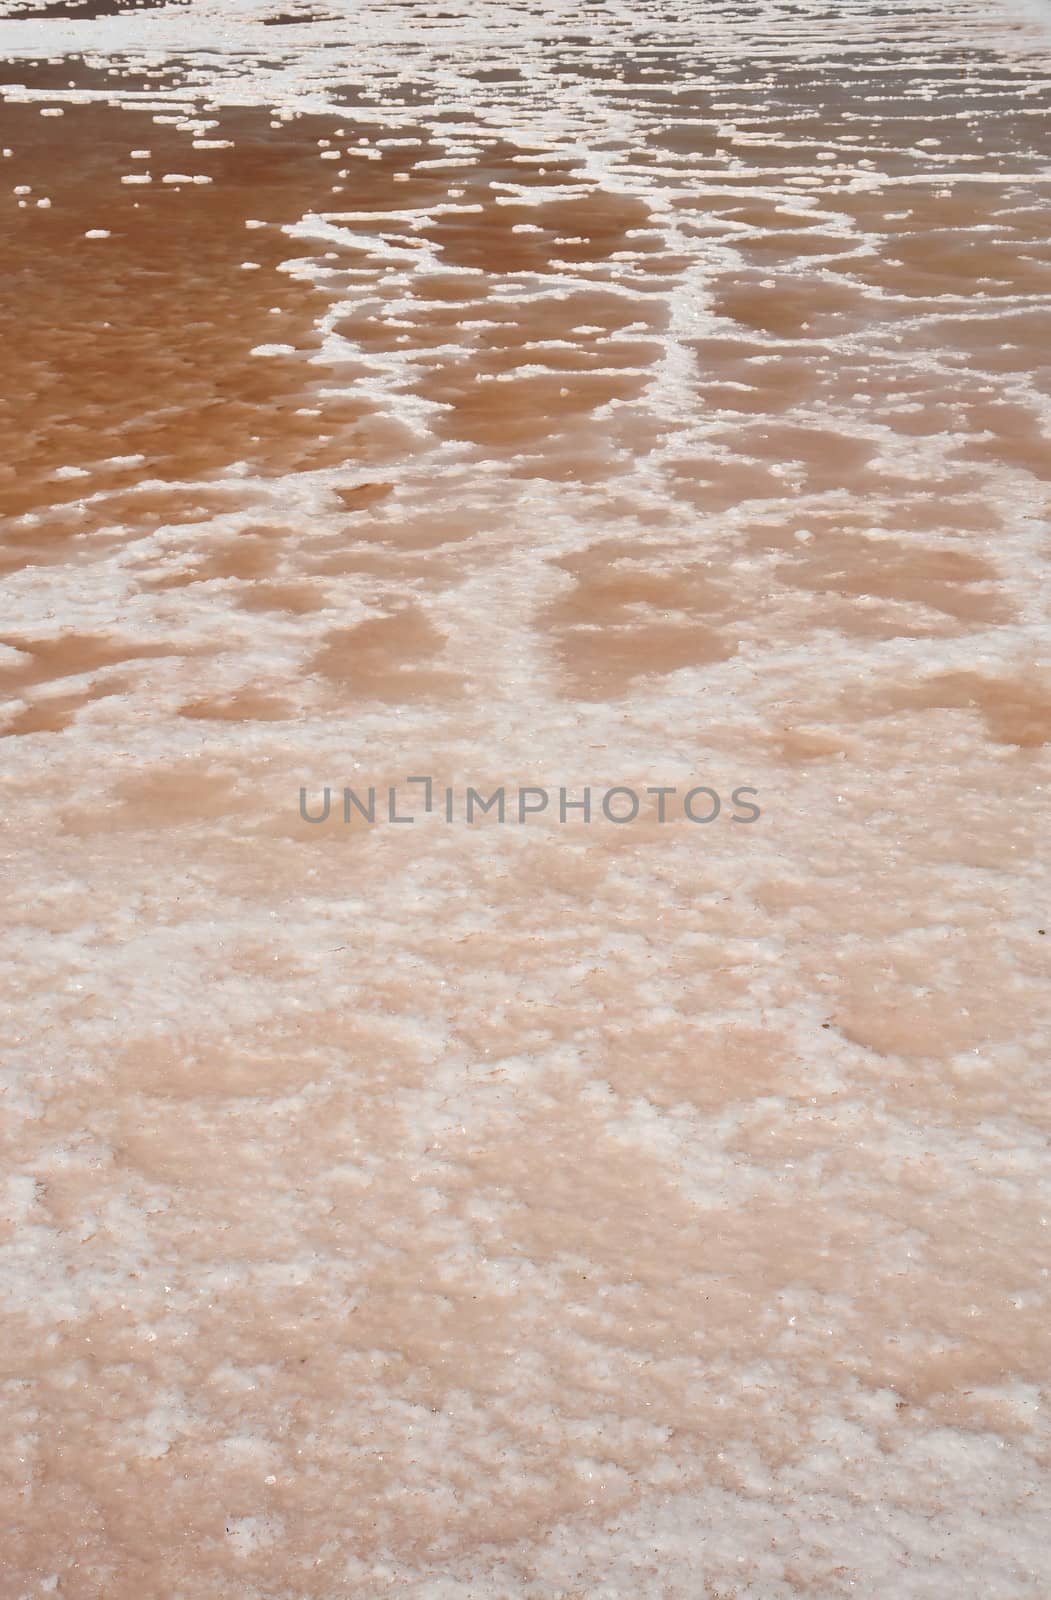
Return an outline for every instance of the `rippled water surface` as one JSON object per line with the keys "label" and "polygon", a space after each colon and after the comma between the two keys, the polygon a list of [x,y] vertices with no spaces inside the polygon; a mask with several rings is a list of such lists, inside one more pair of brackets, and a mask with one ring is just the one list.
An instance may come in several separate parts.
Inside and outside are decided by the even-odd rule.
{"label": "rippled water surface", "polygon": [[[1050,1591],[1049,1335],[1048,592],[1051,371],[1051,10],[971,4],[532,3],[61,3],[0,6],[0,425],[0,824],[5,913],[0,1041],[6,1148],[0,1226],[1,1595],[98,1600],[416,1596],[421,1600],[780,1600],[851,1595],[1043,1600]],[[466,822],[467,789],[507,801]]]}

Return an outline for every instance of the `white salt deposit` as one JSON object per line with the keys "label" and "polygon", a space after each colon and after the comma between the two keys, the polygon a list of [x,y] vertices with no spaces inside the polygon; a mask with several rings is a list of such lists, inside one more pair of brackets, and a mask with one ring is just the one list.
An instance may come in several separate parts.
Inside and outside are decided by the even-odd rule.
{"label": "white salt deposit", "polygon": [[[1042,1600],[1050,1593],[1047,1076],[1048,524],[1051,35],[1037,5],[691,7],[664,0],[418,7],[266,8],[256,0],[198,0],[103,15],[0,19],[13,146],[56,218],[11,217],[28,250],[12,389],[2,638],[6,1116],[0,1279],[9,1379],[0,1394],[12,1482],[4,1559],[13,1593],[453,1597],[981,1596]],[[104,118],[120,165],[90,175],[87,211],[63,171]],[[121,196],[150,116],[156,169],[184,193]],[[108,251],[38,252],[64,222]],[[67,151],[36,117],[63,99]],[[603,796],[639,796],[638,818],[613,821]],[[737,786],[754,789],[759,818],[735,823]],[[509,801],[466,822],[467,793]],[[347,151],[346,194],[327,189]]]}

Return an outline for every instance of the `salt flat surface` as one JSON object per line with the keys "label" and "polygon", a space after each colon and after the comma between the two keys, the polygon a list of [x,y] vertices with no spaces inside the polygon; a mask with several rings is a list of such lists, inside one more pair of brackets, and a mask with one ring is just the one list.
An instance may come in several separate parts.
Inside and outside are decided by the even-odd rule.
{"label": "salt flat surface", "polygon": [[[887,1596],[1041,1600],[1050,1592],[1048,892],[1051,30],[1044,5],[590,4],[103,4],[0,7],[3,411],[0,774],[5,925],[2,952],[2,1596],[525,1599]],[[641,797],[631,822],[602,811],[613,787]],[[711,823],[683,813],[692,789],[721,797]],[[469,788],[507,804],[465,820]],[[517,822],[529,786],[550,799]]]}

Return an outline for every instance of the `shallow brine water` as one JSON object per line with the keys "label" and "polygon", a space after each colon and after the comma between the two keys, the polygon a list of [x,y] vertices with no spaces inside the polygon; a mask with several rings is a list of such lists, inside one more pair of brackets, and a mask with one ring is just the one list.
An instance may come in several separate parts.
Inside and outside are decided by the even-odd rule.
{"label": "shallow brine water", "polygon": [[4,907],[1,1594],[119,1600],[231,1597],[716,1597],[1048,1595],[1049,1320],[1048,613],[1051,339],[1051,12],[974,4],[535,3],[86,5],[7,2],[0,25],[3,412],[0,775]]}

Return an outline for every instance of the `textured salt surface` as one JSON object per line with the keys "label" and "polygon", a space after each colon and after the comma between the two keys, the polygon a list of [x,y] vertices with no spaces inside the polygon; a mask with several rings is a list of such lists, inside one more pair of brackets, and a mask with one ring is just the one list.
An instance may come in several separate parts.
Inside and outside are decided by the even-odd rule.
{"label": "textured salt surface", "polygon": [[[0,265],[4,278],[2,701],[4,1228],[2,1237],[3,1595],[529,1597],[1047,1596],[1049,1498],[1047,825],[1051,40],[1042,8],[620,4],[300,6],[200,0],[190,8],[4,7]],[[466,788],[548,786],[553,802],[527,823],[462,820]],[[612,785],[676,787],[666,821],[609,822],[599,802]],[[684,819],[680,797],[703,784],[727,802],[709,826]],[[342,787],[379,790],[378,821],[343,820]],[[759,820],[732,822],[734,786],[758,790]],[[385,821],[388,784],[415,823]],[[591,785],[595,815],[557,809]]]}

